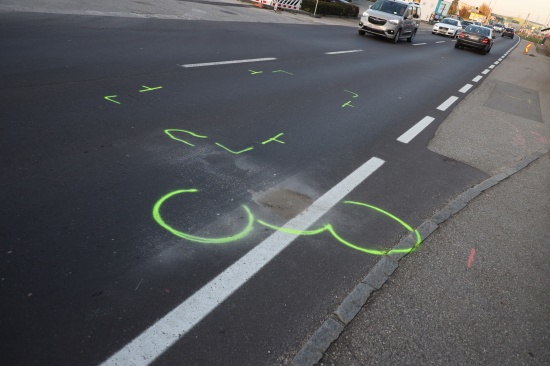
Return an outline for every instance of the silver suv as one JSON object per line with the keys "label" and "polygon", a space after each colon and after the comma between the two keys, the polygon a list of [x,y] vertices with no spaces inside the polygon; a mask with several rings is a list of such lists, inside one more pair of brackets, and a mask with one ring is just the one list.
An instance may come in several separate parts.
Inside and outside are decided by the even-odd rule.
{"label": "silver suv", "polygon": [[411,42],[415,36],[420,23],[421,9],[419,4],[400,0],[378,0],[371,8],[364,12],[361,18],[359,25],[358,34],[363,35],[367,33],[381,36],[392,39],[396,43],[402,38],[406,38],[408,42]]}

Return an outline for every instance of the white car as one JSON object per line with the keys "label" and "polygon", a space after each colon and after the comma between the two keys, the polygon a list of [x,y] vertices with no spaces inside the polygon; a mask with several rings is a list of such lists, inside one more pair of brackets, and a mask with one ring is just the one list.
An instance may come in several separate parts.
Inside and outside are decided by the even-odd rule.
{"label": "white car", "polygon": [[460,21],[452,18],[445,18],[434,25],[432,30],[432,34],[439,34],[447,36],[456,37],[462,32],[462,26]]}
{"label": "white car", "polygon": [[503,29],[504,29],[504,25],[499,23],[495,23],[497,24],[494,24],[493,29],[495,32],[502,33]]}

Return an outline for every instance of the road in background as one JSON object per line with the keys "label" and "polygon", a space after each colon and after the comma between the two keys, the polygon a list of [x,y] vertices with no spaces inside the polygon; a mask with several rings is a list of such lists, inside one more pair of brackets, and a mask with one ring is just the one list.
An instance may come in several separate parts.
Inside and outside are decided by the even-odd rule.
{"label": "road in background", "polygon": [[[153,218],[153,206],[162,196],[179,189],[198,189],[169,200],[160,213],[171,226],[199,237],[227,237],[247,227],[245,204],[256,218],[281,227],[372,157],[385,162],[345,198],[380,207],[414,227],[458,193],[488,176],[484,173],[426,150],[426,144],[454,104],[466,94],[459,92],[514,44],[498,38],[490,56],[454,49],[451,39],[420,33],[413,45],[403,41],[396,45],[374,37],[360,37],[350,27],[258,24],[19,13],[2,13],[1,72],[2,125],[0,162],[3,174],[2,211],[2,314],[3,355],[13,364],[96,364],[105,360],[273,233],[256,222],[247,237],[221,245],[182,239],[162,228]],[[191,364],[271,364],[292,354],[379,258],[348,247],[326,233],[301,236],[158,359],[158,364],[185,362]],[[341,203],[321,218],[311,229],[330,223],[345,240],[370,249],[390,249],[408,230],[376,211]],[[427,115],[435,120],[407,145],[396,140]],[[268,58],[262,61],[201,66],[196,64]]]}

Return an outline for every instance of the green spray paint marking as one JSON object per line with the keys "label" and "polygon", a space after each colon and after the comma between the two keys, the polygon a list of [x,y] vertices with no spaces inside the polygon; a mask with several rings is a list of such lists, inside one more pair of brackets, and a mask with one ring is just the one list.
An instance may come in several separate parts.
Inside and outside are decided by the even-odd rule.
{"label": "green spray paint marking", "polygon": [[237,155],[247,151],[253,150],[253,147],[246,148],[240,151],[234,151],[217,142],[215,142],[216,145],[233,154]]}
{"label": "green spray paint marking", "polygon": [[351,101],[349,101],[342,105],[342,107],[350,106],[348,107],[354,107],[351,103]]}
{"label": "green spray paint marking", "polygon": [[153,207],[153,217],[158,224],[173,234],[184,239],[195,242],[206,244],[224,244],[242,239],[248,235],[252,231],[254,222],[254,217],[249,208],[244,205],[242,206],[247,214],[248,222],[245,228],[240,232],[231,236],[215,238],[208,238],[196,236],[179,231],[167,224],[161,217],[160,212],[161,207],[165,201],[176,195],[184,193],[194,193],[199,191],[196,189],[183,189],[171,192],[160,198]]}
{"label": "green spray paint marking", "polygon": [[263,71],[258,71],[250,70],[251,69],[247,70],[250,71],[252,75],[259,74],[263,73]]}
{"label": "green spray paint marking", "polygon": [[353,98],[357,98],[358,96],[359,95],[351,91],[345,90],[343,90],[354,95]]}
{"label": "green spray paint marking", "polygon": [[357,205],[367,207],[391,218],[407,229],[409,231],[415,233],[417,240],[414,246],[410,248],[403,249],[381,250],[365,248],[347,241],[337,234],[332,225],[328,224],[316,230],[307,230],[305,231],[274,226],[261,220],[256,220],[261,224],[274,230],[296,235],[315,235],[327,231],[331,233],[336,240],[345,245],[356,250],[369,254],[376,255],[385,255],[401,253],[408,253],[414,251],[419,246],[422,241],[421,237],[417,230],[412,229],[409,225],[397,217],[375,206],[369,205],[364,203],[351,201],[344,201],[344,203]]}
{"label": "green spray paint marking", "polygon": [[[342,203],[356,205],[369,208],[390,218],[397,222],[411,233],[414,233],[417,239],[415,245],[410,248],[385,250],[373,249],[369,249],[352,243],[346,240],[339,235],[331,224],[327,224],[317,229],[311,230],[301,230],[279,227],[268,223],[262,220],[255,220],[260,224],[273,230],[279,231],[298,236],[312,236],[325,232],[329,232],[339,242],[351,248],[368,254],[381,256],[402,253],[409,253],[415,251],[421,243],[422,239],[419,233],[402,220],[386,211],[375,206],[364,203],[352,201],[345,201]],[[223,244],[239,240],[245,238],[252,230],[255,219],[249,208],[245,205],[242,206],[246,212],[248,217],[248,222],[245,228],[240,232],[232,236],[215,238],[208,238],[200,237],[178,231],[167,224],[162,218],[160,214],[161,207],[165,201],[178,194],[199,192],[197,189],[184,189],[171,192],[162,197],[155,204],[153,208],[153,217],[158,224],[173,234],[184,239],[195,242],[207,244]]]}
{"label": "green spray paint marking", "polygon": [[172,136],[172,132],[181,132],[186,133],[198,138],[207,138],[207,136],[205,136],[199,135],[190,131],[181,129],[166,129],[164,132],[171,138],[174,140],[182,142],[190,146],[194,147],[195,145],[184,140],[178,138],[173,135]]}
{"label": "green spray paint marking", "polygon": [[154,90],[161,89],[162,87],[163,86],[156,87],[150,88],[152,87],[148,87],[144,85],[142,85],[143,89],[144,87],[145,89],[138,91],[141,92],[146,92]]}
{"label": "green spray paint marking", "polygon": [[274,137],[271,138],[263,142],[262,141],[262,145],[264,145],[272,141],[276,141],[282,144],[285,144],[285,142],[278,140],[276,139],[279,137],[283,135],[283,133],[280,133]]}
{"label": "green spray paint marking", "polygon": [[114,100],[110,98],[114,98],[118,96],[117,95],[114,95],[110,96],[106,96],[103,98],[109,101],[120,105],[121,103],[115,100]]}
{"label": "green spray paint marking", "polygon": [[285,73],[290,75],[294,75],[292,73],[284,71],[285,70],[276,70],[271,72],[275,73],[279,73],[280,72]]}

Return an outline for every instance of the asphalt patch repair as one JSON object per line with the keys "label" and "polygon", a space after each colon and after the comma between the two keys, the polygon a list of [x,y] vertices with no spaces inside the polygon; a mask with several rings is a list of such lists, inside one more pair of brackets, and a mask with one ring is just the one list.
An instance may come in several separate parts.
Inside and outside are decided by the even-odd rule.
{"label": "asphalt patch repair", "polygon": [[495,81],[495,86],[490,96],[484,104],[484,106],[506,113],[534,121],[544,123],[542,116],[538,91],[499,81]]}

